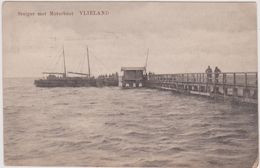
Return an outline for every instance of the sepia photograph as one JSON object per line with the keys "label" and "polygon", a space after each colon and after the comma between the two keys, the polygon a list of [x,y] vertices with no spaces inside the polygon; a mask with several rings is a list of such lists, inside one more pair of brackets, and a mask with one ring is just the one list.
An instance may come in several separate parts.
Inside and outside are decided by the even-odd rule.
{"label": "sepia photograph", "polygon": [[3,132],[4,166],[103,167],[160,167],[183,168],[258,168],[258,89],[257,24],[257,2],[219,2],[129,1],[5,1],[2,5],[2,40],[3,92]]}

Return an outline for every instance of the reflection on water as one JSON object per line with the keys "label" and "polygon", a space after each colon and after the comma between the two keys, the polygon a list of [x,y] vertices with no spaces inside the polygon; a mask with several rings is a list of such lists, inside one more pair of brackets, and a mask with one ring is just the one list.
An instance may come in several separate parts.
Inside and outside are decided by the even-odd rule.
{"label": "reflection on water", "polygon": [[34,88],[32,79],[4,79],[4,144],[5,164],[12,165],[57,166],[121,166],[172,167],[205,168],[209,167],[232,168],[249,168],[256,158],[258,145],[257,140],[257,108],[249,106],[237,106],[229,103],[217,102],[204,98],[174,94],[170,92],[147,89],[133,89],[125,90],[118,88],[93,88]]}

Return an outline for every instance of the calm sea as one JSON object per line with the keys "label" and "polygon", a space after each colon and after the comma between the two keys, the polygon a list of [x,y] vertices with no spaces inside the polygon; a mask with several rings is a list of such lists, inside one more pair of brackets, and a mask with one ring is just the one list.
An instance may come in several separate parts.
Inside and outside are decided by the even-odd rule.
{"label": "calm sea", "polygon": [[250,168],[257,157],[258,143],[257,108],[253,106],[240,106],[229,103],[217,102],[205,98],[175,94],[171,92],[148,89],[130,89],[124,90],[118,87],[90,88],[36,88],[33,84],[33,79],[14,79],[4,79],[4,159],[6,165],[47,166],[108,166],[112,167],[125,166],[191,168]]}

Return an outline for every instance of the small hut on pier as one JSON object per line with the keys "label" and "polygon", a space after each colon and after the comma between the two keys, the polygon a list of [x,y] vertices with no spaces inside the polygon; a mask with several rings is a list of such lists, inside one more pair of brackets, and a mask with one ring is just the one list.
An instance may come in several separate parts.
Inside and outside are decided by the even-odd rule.
{"label": "small hut on pier", "polygon": [[144,67],[123,67],[122,66],[121,71],[123,71],[122,82],[122,87],[140,87],[144,86],[144,82],[146,78],[146,68]]}

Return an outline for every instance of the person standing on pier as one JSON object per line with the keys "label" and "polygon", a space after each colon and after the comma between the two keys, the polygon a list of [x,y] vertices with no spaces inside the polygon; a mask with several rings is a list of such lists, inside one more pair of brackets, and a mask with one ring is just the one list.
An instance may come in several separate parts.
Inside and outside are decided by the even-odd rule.
{"label": "person standing on pier", "polygon": [[219,75],[221,72],[221,70],[216,66],[214,71],[215,77],[215,83],[216,83],[220,82],[218,80]]}
{"label": "person standing on pier", "polygon": [[205,72],[206,72],[207,76],[207,82],[210,83],[212,82],[212,70],[210,66],[208,66],[208,67]]}

